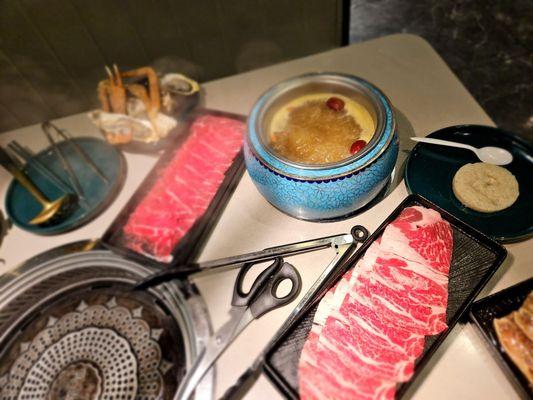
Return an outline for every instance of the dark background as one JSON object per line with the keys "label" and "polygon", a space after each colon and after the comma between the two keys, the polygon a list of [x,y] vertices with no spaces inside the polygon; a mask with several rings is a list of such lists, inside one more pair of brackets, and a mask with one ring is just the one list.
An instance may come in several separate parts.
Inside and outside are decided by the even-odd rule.
{"label": "dark background", "polygon": [[498,126],[522,135],[533,143],[533,0],[486,0],[480,1],[422,0],[411,1],[395,0],[351,0],[350,5],[350,17],[349,40],[353,43],[390,34],[403,32],[419,35],[428,41],[441,56]]}
{"label": "dark background", "polygon": [[105,77],[104,66],[117,63],[122,71],[150,64],[161,72],[180,71],[202,82],[353,43],[391,34],[404,32],[419,35],[428,41],[444,59],[499,127],[517,132],[533,141],[533,94],[531,78],[533,74],[533,0],[481,0],[477,1],[427,0],[93,0],[0,0],[0,132],[88,110],[98,106],[96,99],[96,83]]}
{"label": "dark background", "polygon": [[177,71],[203,82],[338,47],[347,31],[344,17],[349,15],[349,2],[345,0],[77,0],[0,0],[0,132],[38,123],[45,120],[87,111],[98,106],[96,88],[98,81],[106,78],[104,66],[116,64],[124,71],[148,65],[152,66],[160,73]]}

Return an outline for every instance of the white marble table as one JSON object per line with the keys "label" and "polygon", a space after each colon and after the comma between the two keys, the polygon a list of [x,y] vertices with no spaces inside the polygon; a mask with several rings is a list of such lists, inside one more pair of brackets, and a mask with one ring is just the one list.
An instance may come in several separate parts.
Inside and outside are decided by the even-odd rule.
{"label": "white marble table", "polygon": [[[256,98],[271,85],[291,76],[313,71],[334,71],[359,75],[379,86],[388,96],[398,112],[402,150],[411,147],[406,138],[414,133],[420,137],[444,126],[465,123],[494,125],[489,118],[428,43],[414,35],[393,35],[204,84],[207,107],[244,114],[248,113]],[[383,201],[363,214],[342,222],[321,224],[299,221],[282,214],[267,203],[256,190],[249,177],[245,174],[201,255],[202,261],[227,256],[275,245],[346,232],[355,224],[363,224],[372,231],[408,193],[403,182]],[[417,399],[512,399],[518,397],[471,325],[458,325],[453,330],[418,380],[411,396]],[[97,219],[76,231],[52,237],[40,237],[13,227],[0,249],[0,256],[6,263],[0,267],[0,273],[4,273],[28,258],[55,246],[82,239],[99,238],[155,162],[155,158],[143,155],[127,154],[128,174],[124,188],[114,203]],[[250,325],[218,362],[216,394],[221,395],[252,362],[281,325],[292,309],[292,305],[272,312]],[[530,240],[506,246],[509,252],[508,258],[483,292],[482,296],[509,286],[532,275],[531,259],[533,252]],[[219,326],[226,320],[236,271],[195,279],[205,298],[215,327]],[[290,258],[301,272],[305,291],[314,281],[332,256],[329,250]],[[0,145],[14,139],[37,150],[45,146],[39,127],[32,126],[0,135]],[[58,119],[57,124],[79,135],[99,135],[84,114]],[[282,397],[265,377],[261,377],[246,397],[250,399],[274,399]],[[0,195],[3,199],[10,176],[0,170]]]}

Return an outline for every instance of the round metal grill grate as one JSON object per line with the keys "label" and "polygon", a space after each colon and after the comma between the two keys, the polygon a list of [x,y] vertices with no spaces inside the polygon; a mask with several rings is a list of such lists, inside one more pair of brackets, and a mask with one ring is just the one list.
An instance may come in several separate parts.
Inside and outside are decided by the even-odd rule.
{"label": "round metal grill grate", "polygon": [[[21,353],[12,366],[8,374],[7,382],[0,391],[2,399],[13,399],[27,400],[52,398],[51,393],[59,393],[61,398],[137,399],[154,400],[162,396],[163,380],[162,375],[172,367],[171,363],[161,358],[161,350],[157,341],[162,333],[162,329],[151,329],[147,322],[142,319],[142,306],[131,311],[125,307],[118,306],[114,297],[107,304],[88,306],[83,300],[75,311],[67,313],[60,318],[49,316],[46,328],[38,332],[31,342],[20,342]],[[85,375],[87,380],[94,381],[94,390],[86,390],[83,384],[79,385],[71,384],[65,371],[73,365],[80,365],[78,373]],[[92,366],[82,368],[83,363]],[[88,397],[89,392],[95,394]]]}
{"label": "round metal grill grate", "polygon": [[[131,292],[131,284],[152,271],[104,251],[96,250],[49,258],[41,256],[33,268],[26,266],[21,269],[22,273],[0,286],[0,400],[141,400],[172,399],[178,384],[195,354],[197,340],[202,340],[210,331],[204,308],[192,286],[168,287],[149,292]],[[211,398],[211,383],[207,381],[197,390],[196,398]]]}
{"label": "round metal grill grate", "polygon": [[[46,350],[38,361],[32,366],[25,379],[18,397],[22,400],[34,400],[46,398],[61,398],[64,393],[76,393],[78,398],[83,397],[107,399],[129,399],[134,397],[137,391],[137,362],[126,340],[117,335],[114,331],[107,329],[87,328],[80,331],[71,333],[63,337]],[[76,383],[71,381],[81,381]]]}

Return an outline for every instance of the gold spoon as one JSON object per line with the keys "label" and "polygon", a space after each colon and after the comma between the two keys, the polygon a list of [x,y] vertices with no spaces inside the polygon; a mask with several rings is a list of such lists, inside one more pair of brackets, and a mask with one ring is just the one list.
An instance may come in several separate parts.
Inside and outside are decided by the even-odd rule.
{"label": "gold spoon", "polygon": [[38,225],[49,221],[54,217],[67,210],[72,205],[76,198],[71,194],[66,194],[57,199],[52,201],[48,199],[36,185],[19,169],[6,151],[2,148],[0,148],[0,164],[9,172],[10,172],[17,181],[42,205],[42,209],[29,223],[33,225]]}

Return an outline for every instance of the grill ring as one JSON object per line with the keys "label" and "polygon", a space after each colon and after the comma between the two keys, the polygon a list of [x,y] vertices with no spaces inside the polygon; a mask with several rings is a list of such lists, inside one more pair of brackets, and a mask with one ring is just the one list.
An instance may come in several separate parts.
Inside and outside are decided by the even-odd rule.
{"label": "grill ring", "polygon": [[[122,258],[87,241],[82,241],[63,246],[34,257],[0,279],[0,388],[8,387],[10,369],[25,355],[25,351],[40,348],[33,341],[42,332],[61,328],[62,335],[49,339],[47,350],[55,345],[57,349],[63,339],[71,346],[71,334],[78,335],[82,330],[92,338],[103,335],[109,342],[121,343],[124,338],[128,344],[127,352],[136,356],[139,372],[146,370],[147,378],[140,379],[145,381],[151,377],[151,391],[137,389],[143,386],[136,383],[136,393],[130,396],[125,392],[123,398],[152,398],[146,393],[159,394],[159,398],[171,399],[180,380],[211,332],[211,328],[206,306],[194,285],[189,282],[162,285],[147,292],[133,292],[129,290],[134,282],[154,272],[154,269]],[[94,387],[93,393],[102,393],[98,381],[105,375],[97,361],[80,358],[71,360],[68,372],[55,371],[55,378],[51,380],[46,389],[50,392],[50,387],[61,388],[61,374],[76,373],[92,383]],[[196,399],[212,398],[214,373],[205,378],[196,390]],[[89,321],[87,313],[99,311],[100,315],[84,325],[79,321]],[[132,331],[144,334],[143,340],[133,340]],[[157,373],[164,378],[159,392]],[[24,377],[30,377],[30,368],[25,368]],[[4,393],[0,389],[0,398],[12,398]],[[22,386],[18,385],[13,392],[21,393]],[[119,317],[123,323],[114,322]],[[111,327],[112,333],[104,331]],[[109,327],[105,321],[112,322]],[[47,398],[40,396],[31,398]],[[152,370],[145,365],[151,365]]]}

